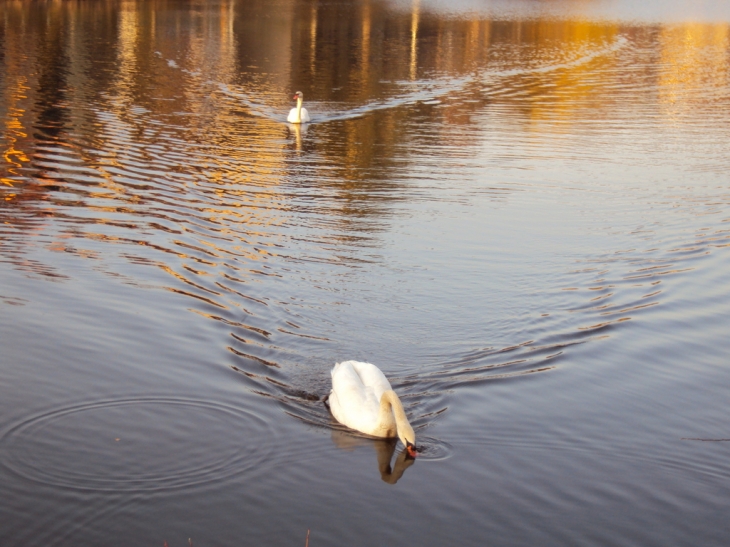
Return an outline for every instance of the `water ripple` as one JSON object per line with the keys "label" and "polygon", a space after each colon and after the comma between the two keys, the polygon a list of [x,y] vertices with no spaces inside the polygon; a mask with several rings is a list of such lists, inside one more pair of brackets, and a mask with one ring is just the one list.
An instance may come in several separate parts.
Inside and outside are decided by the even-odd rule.
{"label": "water ripple", "polygon": [[[215,402],[165,397],[146,397],[88,402],[54,409],[11,425],[0,435],[0,451],[3,455],[2,465],[14,473],[32,481],[75,490],[120,492],[161,491],[217,482],[258,468],[271,453],[276,435],[270,424],[252,412]],[[231,437],[246,440],[243,446],[238,442],[230,442]]]}

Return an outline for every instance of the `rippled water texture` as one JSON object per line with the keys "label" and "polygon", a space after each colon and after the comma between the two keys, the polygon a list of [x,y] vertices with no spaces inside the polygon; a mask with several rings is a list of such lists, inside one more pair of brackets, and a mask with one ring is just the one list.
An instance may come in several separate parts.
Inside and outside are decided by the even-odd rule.
{"label": "rippled water texture", "polygon": [[[730,494],[730,425],[727,418],[730,291],[730,11],[723,2],[584,2],[292,1],[3,2],[0,6],[0,480],[0,545],[299,545],[342,545],[727,545]],[[379,364],[402,397],[423,450],[414,463],[399,443],[364,438],[334,423],[323,403],[333,363],[349,358]],[[313,122],[299,127],[285,122],[294,91],[302,90]]]}

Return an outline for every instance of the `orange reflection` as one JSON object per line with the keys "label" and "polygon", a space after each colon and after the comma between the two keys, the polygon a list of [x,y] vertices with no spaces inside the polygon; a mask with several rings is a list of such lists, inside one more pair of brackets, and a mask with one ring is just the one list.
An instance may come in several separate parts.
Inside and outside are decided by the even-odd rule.
{"label": "orange reflection", "polygon": [[8,85],[8,92],[4,99],[7,105],[7,112],[4,122],[5,129],[3,136],[7,143],[3,156],[7,164],[6,171],[9,176],[2,176],[0,179],[4,184],[12,187],[14,180],[11,175],[16,174],[15,168],[19,168],[30,161],[27,152],[23,149],[29,145],[28,134],[22,121],[27,115],[26,109],[21,107],[22,103],[28,98],[27,93],[30,88],[27,84],[27,78],[21,74],[7,75],[15,80],[15,85]]}
{"label": "orange reflection", "polygon": [[699,105],[715,102],[719,95],[725,92],[728,82],[729,75],[728,54],[730,50],[730,26],[726,24],[713,25],[709,24],[688,23],[663,27],[660,32],[659,40],[661,67],[659,82],[659,99],[665,115],[670,119],[689,113]]}
{"label": "orange reflection", "polygon": [[[336,226],[375,232],[401,190],[424,144],[448,145],[451,156],[472,155],[486,135],[478,129],[488,115],[499,111],[501,128],[511,125],[540,146],[557,134],[576,135],[576,125],[614,119],[617,104],[628,118],[632,109],[659,100],[661,114],[668,119],[703,109],[727,89],[730,34],[728,24],[636,25],[568,18],[493,20],[477,15],[454,17],[430,12],[420,0],[405,2],[401,11],[375,0],[327,5],[317,0],[287,0],[273,9],[266,2],[225,0],[212,4],[196,0],[182,4],[164,1],[91,3],[78,1],[35,3],[35,9],[20,1],[0,3],[4,41],[2,101],[6,107],[2,125],[3,169],[0,175],[3,202],[47,200],[45,188],[19,191],[20,185],[63,185],[64,175],[33,163],[39,139],[29,135],[39,126],[43,141],[73,149],[77,178],[84,177],[79,200],[99,200],[87,209],[97,214],[95,223],[112,225],[114,215],[135,215],[147,201],[188,207],[195,221],[177,231],[191,233],[206,222],[217,237],[238,242],[231,248],[242,260],[261,261],[272,255],[293,207],[290,195],[280,186],[312,185],[335,196],[328,211]],[[300,88],[320,116],[362,108],[363,116],[288,129],[282,124],[291,92]],[[624,50],[645,52],[640,72],[647,84],[640,88],[626,85],[634,70],[622,55]],[[103,30],[104,40],[88,40],[89,29]],[[216,242],[201,237],[196,246],[216,248]],[[149,189],[164,186],[165,201]],[[86,145],[67,139],[71,129]],[[430,124],[427,134],[417,134],[420,124]]]}

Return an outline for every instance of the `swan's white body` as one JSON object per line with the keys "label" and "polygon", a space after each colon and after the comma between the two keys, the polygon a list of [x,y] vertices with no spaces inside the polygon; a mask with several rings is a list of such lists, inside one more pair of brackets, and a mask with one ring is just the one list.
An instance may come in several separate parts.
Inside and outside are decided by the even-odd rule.
{"label": "swan's white body", "polygon": [[406,416],[401,403],[382,371],[373,364],[355,361],[345,361],[335,365],[331,372],[332,378],[332,390],[329,397],[330,410],[337,421],[351,428],[372,436],[388,438],[397,436],[407,447],[411,445],[415,451],[415,434]]}
{"label": "swan's white body", "polygon": [[302,107],[303,100],[303,96],[302,92],[298,91],[294,96],[297,101],[297,106],[291,109],[288,116],[287,120],[289,123],[293,123],[297,124],[310,122],[310,117],[307,109]]}

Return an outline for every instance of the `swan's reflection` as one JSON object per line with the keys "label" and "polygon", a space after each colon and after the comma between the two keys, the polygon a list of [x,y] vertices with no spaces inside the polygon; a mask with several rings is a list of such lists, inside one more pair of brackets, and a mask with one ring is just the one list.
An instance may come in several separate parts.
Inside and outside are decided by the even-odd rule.
{"label": "swan's reflection", "polygon": [[331,433],[332,440],[337,447],[341,449],[351,451],[369,445],[374,447],[376,452],[379,472],[383,481],[389,484],[395,484],[403,475],[408,468],[415,463],[415,459],[410,456],[405,448],[399,452],[392,467],[391,463],[398,441],[397,439],[370,439],[356,436],[350,433],[341,430],[333,429]]}
{"label": "swan's reflection", "polygon": [[289,123],[287,125],[289,134],[294,136],[295,140],[295,147],[297,151],[301,151],[302,147],[302,137],[305,136],[308,130],[308,124],[295,124]]}

